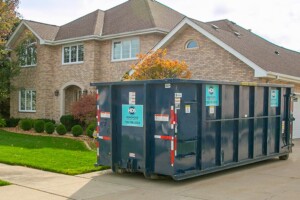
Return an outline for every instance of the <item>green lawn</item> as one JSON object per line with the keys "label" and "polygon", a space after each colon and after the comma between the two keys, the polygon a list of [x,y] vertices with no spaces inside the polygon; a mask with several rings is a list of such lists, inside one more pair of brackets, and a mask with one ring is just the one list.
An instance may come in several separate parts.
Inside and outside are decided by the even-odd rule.
{"label": "green lawn", "polygon": [[42,136],[36,136],[13,133],[2,130],[0,130],[0,162],[3,163],[15,165],[20,165],[50,171],[66,174],[73,175],[95,171],[103,169],[105,167],[94,167],[94,163],[96,162],[96,152],[87,149],[83,142],[65,138]]}
{"label": "green lawn", "polygon": [[0,180],[0,186],[3,186],[10,185],[8,182]]}

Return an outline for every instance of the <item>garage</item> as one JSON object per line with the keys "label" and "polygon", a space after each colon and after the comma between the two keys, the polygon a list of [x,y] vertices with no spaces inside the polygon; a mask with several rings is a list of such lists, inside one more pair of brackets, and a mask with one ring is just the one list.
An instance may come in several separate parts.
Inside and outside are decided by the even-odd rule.
{"label": "garage", "polygon": [[298,100],[295,102],[294,103],[294,113],[293,111],[295,119],[295,120],[293,124],[293,138],[300,138],[300,95],[297,96]]}

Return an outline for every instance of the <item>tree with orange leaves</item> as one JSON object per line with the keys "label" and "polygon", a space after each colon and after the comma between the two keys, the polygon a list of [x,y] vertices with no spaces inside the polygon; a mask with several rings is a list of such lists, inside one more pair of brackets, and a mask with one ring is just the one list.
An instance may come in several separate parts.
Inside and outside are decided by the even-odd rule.
{"label": "tree with orange leaves", "polygon": [[157,79],[176,78],[180,78],[189,79],[191,76],[191,72],[188,68],[187,64],[183,61],[174,60],[166,59],[167,50],[165,48],[164,50],[160,49],[154,52],[150,52],[149,54],[139,54],[138,56],[139,60],[137,64],[136,65],[132,65],[131,68],[133,73],[131,75],[127,74],[124,76],[124,80],[142,80]]}

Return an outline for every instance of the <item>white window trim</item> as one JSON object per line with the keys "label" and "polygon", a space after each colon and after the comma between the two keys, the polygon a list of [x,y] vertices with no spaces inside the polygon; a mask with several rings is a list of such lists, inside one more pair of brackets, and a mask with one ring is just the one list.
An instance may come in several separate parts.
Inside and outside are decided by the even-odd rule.
{"label": "white window trim", "polygon": [[[21,91],[23,90],[19,90],[19,112],[28,113],[35,113],[36,111],[36,110],[21,110]],[[24,91],[35,91],[36,93],[36,90],[32,89],[24,89]],[[32,94],[31,96],[31,105],[32,103]],[[26,109],[26,102],[25,104],[25,109]],[[32,108],[32,105],[31,106]]]}
{"label": "white window trim", "polygon": [[[137,60],[138,58],[137,56],[132,58],[128,58],[114,59],[114,43],[118,42],[122,42],[121,43],[125,41],[137,39],[139,42],[139,53],[140,51],[140,46],[141,48],[140,39],[139,37],[131,37],[133,38],[128,38],[113,40],[112,41],[111,48],[112,46],[111,51],[111,62],[129,61],[133,60]],[[131,47],[130,45],[130,50],[129,54],[131,57]],[[121,58],[122,56],[122,44],[121,46]]]}
{"label": "white window trim", "polygon": [[[20,63],[20,67],[23,68],[36,67],[37,65],[37,56],[36,59],[36,63],[35,64],[27,65],[21,65]],[[27,45],[28,46],[29,46],[37,44],[37,42],[33,42]],[[37,48],[36,49],[37,51]],[[26,50],[27,52],[27,49]]]}
{"label": "white window trim", "polygon": [[[85,50],[84,45],[83,43],[78,43],[74,44],[71,44],[62,46],[62,65],[67,65],[80,64],[84,63]],[[77,61],[75,62],[71,62],[71,55],[71,51],[69,55],[69,60],[70,62],[66,63],[64,61],[64,48],[67,47],[71,48],[73,46],[77,46],[76,55],[76,59]],[[83,53],[84,51],[83,57],[83,61],[78,61],[78,49],[79,49],[78,47],[79,45],[83,45]]]}
{"label": "white window trim", "polygon": [[[187,41],[185,45],[185,49],[188,50],[190,50],[199,49],[199,45],[197,41],[192,39],[191,39]],[[188,48],[188,44],[193,41],[196,42],[197,46],[198,47]]]}

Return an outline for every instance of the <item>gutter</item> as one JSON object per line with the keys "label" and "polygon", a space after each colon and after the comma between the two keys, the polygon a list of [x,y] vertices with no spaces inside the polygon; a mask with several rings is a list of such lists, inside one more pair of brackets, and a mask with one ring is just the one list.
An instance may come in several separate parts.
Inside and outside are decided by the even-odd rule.
{"label": "gutter", "polygon": [[300,84],[300,77],[293,76],[279,73],[273,72],[268,71],[267,74],[267,78],[271,78],[273,79],[285,81],[290,82],[296,83]]}
{"label": "gutter", "polygon": [[152,29],[147,29],[139,31],[135,31],[122,33],[108,35],[104,36],[96,35],[92,35],[80,37],[73,38],[55,41],[45,40],[46,41],[42,44],[49,45],[58,45],[72,43],[85,41],[90,40],[97,40],[101,41],[106,40],[121,38],[125,37],[129,37],[139,35],[155,33],[167,34],[168,32],[168,31],[163,29],[151,28]]}

